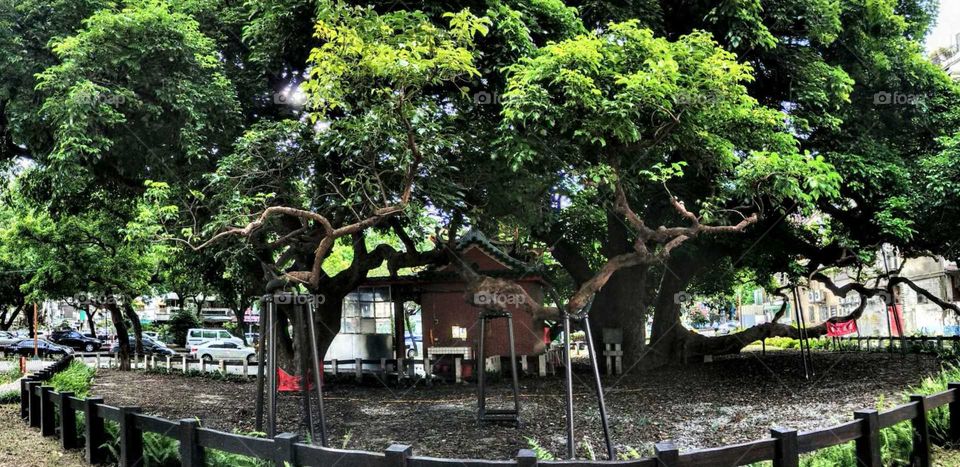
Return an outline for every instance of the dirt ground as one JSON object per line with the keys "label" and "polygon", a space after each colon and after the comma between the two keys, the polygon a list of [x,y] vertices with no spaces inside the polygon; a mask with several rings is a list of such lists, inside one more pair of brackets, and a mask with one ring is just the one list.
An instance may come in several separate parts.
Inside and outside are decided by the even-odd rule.
{"label": "dirt ground", "polygon": [[76,467],[87,466],[82,457],[82,451],[62,451],[57,441],[53,438],[42,438],[38,429],[31,429],[19,419],[19,404],[0,405],[0,466],[43,467],[51,466]]}
{"label": "dirt ground", "polygon": [[[735,443],[767,437],[772,425],[807,430],[851,420],[853,410],[875,406],[878,396],[897,401],[904,390],[939,368],[933,357],[859,353],[814,353],[815,377],[804,379],[798,352],[768,352],[763,358],[758,351],[717,359],[712,363],[604,378],[612,436],[620,452],[631,448],[643,454],[651,453],[653,443],[673,438],[683,450]],[[563,380],[559,377],[521,379],[522,426],[477,424],[475,385],[436,384],[432,387],[396,388],[373,382],[360,386],[347,382],[327,382],[325,396],[330,443],[334,447],[380,451],[392,443],[412,444],[417,455],[463,458],[510,458],[532,438],[557,456],[564,453]],[[142,406],[144,411],[172,419],[198,416],[206,426],[228,431],[253,431],[255,384],[217,381],[205,378],[123,372],[100,369],[92,393],[104,397],[109,404]],[[585,442],[603,459],[602,435],[593,386],[585,367],[577,369],[575,388],[576,427],[579,455],[586,456]],[[300,431],[300,398],[292,393],[280,396],[280,431]],[[488,406],[509,402],[506,381],[497,383]]]}

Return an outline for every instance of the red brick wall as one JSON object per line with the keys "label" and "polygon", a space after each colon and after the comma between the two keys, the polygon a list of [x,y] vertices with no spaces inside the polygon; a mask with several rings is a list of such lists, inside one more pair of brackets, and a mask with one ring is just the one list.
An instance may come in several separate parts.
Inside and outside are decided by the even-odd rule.
{"label": "red brick wall", "polygon": [[[478,351],[479,326],[477,319],[481,310],[465,302],[463,282],[448,282],[446,283],[434,283],[424,287],[422,294],[422,321],[425,347],[447,347],[470,346],[476,356]],[[515,343],[517,355],[535,355],[541,353],[543,349],[544,326],[542,320],[535,321],[530,314],[524,311],[516,310],[513,314]],[[509,355],[509,340],[506,319],[498,319],[487,322],[486,356],[500,355],[505,356]],[[543,291],[539,284],[532,280],[521,280],[520,283],[535,300],[542,302]],[[452,334],[452,326],[467,327],[467,339],[453,339]]]}

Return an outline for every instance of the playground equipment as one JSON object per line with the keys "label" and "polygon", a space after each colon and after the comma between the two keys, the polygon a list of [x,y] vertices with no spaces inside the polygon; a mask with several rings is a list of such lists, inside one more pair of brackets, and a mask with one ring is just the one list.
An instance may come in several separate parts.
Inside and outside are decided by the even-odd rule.
{"label": "playground equipment", "polygon": [[589,314],[593,301],[594,296],[582,309],[575,313],[568,313],[555,289],[550,288],[548,292],[560,311],[563,324],[564,340],[565,389],[566,417],[567,455],[572,460],[575,456],[574,424],[573,417],[573,379],[570,352],[570,338],[571,320],[576,321],[584,331],[594,380],[606,449],[610,460],[616,460],[615,453],[611,440],[609,427],[598,363],[598,359],[589,321]]}
{"label": "playground equipment", "polygon": [[[515,344],[513,321],[511,313],[493,310],[484,310],[479,314],[478,322],[480,329],[479,349],[477,361],[478,371],[478,420],[483,421],[512,421],[520,427],[520,409],[518,375],[516,359]],[[507,319],[512,377],[512,387],[514,403],[514,409],[486,409],[486,403],[485,367],[486,357],[485,353],[486,327],[487,321],[496,319]]]}
{"label": "playground equipment", "polygon": [[[299,389],[302,395],[305,422],[308,427],[311,443],[319,441],[321,446],[327,446],[327,437],[324,413],[321,360],[317,346],[315,323],[315,304],[313,295],[304,295],[286,292],[273,293],[262,296],[265,313],[260,314],[260,329],[264,331],[259,342],[256,406],[256,430],[265,431],[268,437],[273,438],[276,434],[278,379],[277,348],[278,318],[278,305],[288,309],[287,316],[300,332],[294,332],[294,338],[298,339],[300,380]],[[319,436],[315,431],[313,413],[310,397],[311,384],[308,379],[311,372],[313,377],[312,385],[317,394],[317,406],[319,426]]]}

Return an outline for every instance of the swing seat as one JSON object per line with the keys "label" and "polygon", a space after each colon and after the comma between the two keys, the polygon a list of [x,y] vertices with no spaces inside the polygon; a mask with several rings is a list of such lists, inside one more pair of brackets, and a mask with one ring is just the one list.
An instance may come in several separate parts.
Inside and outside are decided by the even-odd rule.
{"label": "swing seat", "polygon": [[[281,368],[277,368],[278,383],[278,392],[294,392],[302,390],[301,380],[301,376],[292,375],[286,372]],[[313,390],[315,386],[308,372],[308,390]],[[321,371],[321,383],[323,378],[322,374],[323,368],[322,361],[320,365]]]}

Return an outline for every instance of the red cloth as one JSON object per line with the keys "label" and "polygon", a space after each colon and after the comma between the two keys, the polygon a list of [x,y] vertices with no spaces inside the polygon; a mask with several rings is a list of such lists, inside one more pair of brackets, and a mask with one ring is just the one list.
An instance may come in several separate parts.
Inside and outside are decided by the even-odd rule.
{"label": "red cloth", "polygon": [[[292,375],[286,372],[282,368],[277,368],[278,384],[278,392],[291,392],[300,391],[302,387],[300,383],[301,377],[296,375]],[[308,390],[313,390],[314,386],[310,375],[308,372]],[[321,362],[321,372],[324,370]]]}
{"label": "red cloth", "polygon": [[892,336],[901,336],[904,325],[904,321],[902,313],[902,305],[896,305],[894,306],[888,306],[888,318]]}
{"label": "red cloth", "polygon": [[827,336],[834,337],[851,334],[857,332],[856,320],[850,320],[850,321],[835,323],[830,321],[826,322],[827,332]]}

